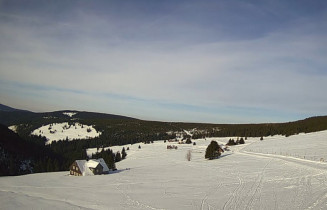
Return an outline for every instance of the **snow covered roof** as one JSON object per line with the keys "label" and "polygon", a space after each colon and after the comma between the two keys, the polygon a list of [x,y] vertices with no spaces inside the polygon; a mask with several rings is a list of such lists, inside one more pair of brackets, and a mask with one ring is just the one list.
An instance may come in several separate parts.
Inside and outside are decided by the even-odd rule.
{"label": "snow covered roof", "polygon": [[103,158],[98,158],[100,159],[90,159],[89,161],[83,160],[76,160],[76,164],[77,164],[83,176],[94,175],[90,168],[96,168],[100,163],[103,168],[103,172],[109,172],[109,169]]}
{"label": "snow covered roof", "polygon": [[99,163],[100,165],[99,161],[94,160],[90,160],[86,162],[87,167],[94,168],[96,168],[98,165]]}
{"label": "snow covered roof", "polygon": [[103,171],[105,172],[109,172],[109,169],[103,158],[99,158],[98,160],[103,167]]}

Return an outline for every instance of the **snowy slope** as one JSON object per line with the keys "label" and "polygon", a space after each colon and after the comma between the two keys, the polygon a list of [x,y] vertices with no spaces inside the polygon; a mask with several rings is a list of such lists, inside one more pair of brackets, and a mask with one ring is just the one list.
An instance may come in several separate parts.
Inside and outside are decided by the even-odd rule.
{"label": "snowy slope", "polygon": [[75,112],[64,112],[61,114],[66,115],[70,117],[74,116],[74,115],[78,113]]}
{"label": "snowy slope", "polygon": [[77,139],[88,139],[92,138],[97,137],[102,133],[97,131],[96,130],[93,126],[84,125],[79,123],[74,123],[73,125],[69,125],[66,121],[65,123],[56,123],[43,126],[37,129],[32,132],[32,135],[40,135],[45,137],[48,139],[47,144],[51,144],[52,141],[64,140],[66,139],[70,140]]}
{"label": "snowy slope", "polygon": [[[16,177],[0,177],[0,209],[177,209],[318,209],[327,209],[327,164],[318,160],[293,159],[283,154],[266,154],[272,149],[277,152],[281,146],[287,153],[294,153],[301,150],[315,150],[317,156],[324,156],[326,151],[319,148],[327,148],[327,131],[310,134],[303,134],[286,138],[281,136],[267,137],[263,142],[256,138],[249,138],[244,145],[231,147],[232,151],[224,153],[220,159],[208,161],[204,159],[205,150],[211,139],[196,141],[197,145],[178,145],[178,150],[166,150],[167,144],[176,144],[160,141],[151,144],[124,145],[129,148],[127,159],[117,163],[118,172],[107,175],[88,177],[78,177],[68,176],[68,172],[36,174]],[[187,161],[185,157],[188,150],[192,150],[192,161]],[[229,138],[214,138],[221,143],[227,142]],[[121,150],[122,146],[111,147],[115,151]],[[296,144],[288,143],[293,140]],[[141,145],[141,149],[137,148]]]}

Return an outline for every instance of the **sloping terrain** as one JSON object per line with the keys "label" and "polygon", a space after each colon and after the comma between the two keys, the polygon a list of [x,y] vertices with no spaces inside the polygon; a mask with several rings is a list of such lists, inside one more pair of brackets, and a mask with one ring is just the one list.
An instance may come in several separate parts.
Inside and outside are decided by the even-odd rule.
{"label": "sloping terrain", "polygon": [[0,124],[0,176],[7,175],[16,175],[29,173],[33,172],[35,165],[36,160],[40,159],[44,159],[52,155],[52,152],[48,150],[41,145],[38,145],[32,142],[28,142],[17,135],[17,134],[10,130],[5,126]]}
{"label": "sloping terrain", "polygon": [[70,125],[66,122],[63,123],[57,123],[46,125],[43,126],[37,129],[32,132],[32,135],[38,135],[46,137],[47,141],[46,144],[50,144],[54,141],[64,140],[85,139],[89,139],[97,137],[102,133],[97,131],[91,126],[89,126],[77,123]]}
{"label": "sloping terrain", "polygon": [[19,111],[28,112],[28,111],[16,109],[2,104],[0,104],[0,111],[12,112]]}
{"label": "sloping terrain", "polygon": [[[327,163],[316,160],[294,159],[283,154],[266,154],[272,144],[283,144],[289,140],[284,137],[275,136],[266,138],[262,141],[257,138],[248,138],[245,145],[232,146],[230,151],[224,153],[218,160],[204,160],[205,149],[212,139],[205,139],[196,140],[196,145],[189,145],[156,141],[152,144],[143,144],[123,145],[129,147],[127,159],[117,163],[118,172],[106,175],[87,177],[79,177],[69,176],[67,172],[45,173],[28,175],[16,177],[0,177],[0,209],[56,209],[60,208],[69,209],[223,209],[327,209]],[[282,147],[291,154],[297,147],[315,149],[318,157],[326,154],[319,147],[327,148],[327,131],[310,134],[304,134],[293,136],[297,144],[284,144]],[[167,144],[177,144],[178,150],[166,150]],[[188,150],[192,151],[192,161],[187,161],[185,157]],[[226,143],[229,138],[212,138],[221,143]],[[123,146],[116,146],[111,149],[119,151]],[[253,150],[260,147],[259,151]]]}

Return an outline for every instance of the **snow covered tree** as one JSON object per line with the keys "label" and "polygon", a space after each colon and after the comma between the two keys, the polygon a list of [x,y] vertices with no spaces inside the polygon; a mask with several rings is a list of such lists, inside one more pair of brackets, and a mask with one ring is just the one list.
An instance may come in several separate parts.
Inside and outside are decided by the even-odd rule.
{"label": "snow covered tree", "polygon": [[211,142],[208,146],[206,150],[205,157],[207,159],[211,160],[217,158],[221,155],[220,150],[222,150],[216,141],[211,141]]}

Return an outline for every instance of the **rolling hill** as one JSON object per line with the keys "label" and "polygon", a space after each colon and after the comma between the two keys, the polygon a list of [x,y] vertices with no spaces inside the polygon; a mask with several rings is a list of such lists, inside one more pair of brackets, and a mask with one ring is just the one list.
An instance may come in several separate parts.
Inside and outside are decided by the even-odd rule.
{"label": "rolling hill", "polygon": [[[307,133],[327,130],[327,116],[320,116],[292,122],[280,123],[244,124],[217,124],[195,123],[169,122],[147,121],[118,115],[98,113],[86,112],[74,110],[64,110],[62,111],[39,113],[21,111],[0,111],[0,123],[10,128],[16,132],[21,139],[39,146],[52,155],[43,154],[44,158],[40,160],[36,163],[38,172],[51,171],[66,170],[73,160],[86,158],[86,150],[89,148],[102,148],[120,145],[134,144],[142,142],[147,143],[156,140],[165,140],[177,138],[189,138],[196,139],[214,137],[255,137],[279,135],[289,136],[301,133]],[[14,109],[9,107],[9,110],[16,110]]]}

